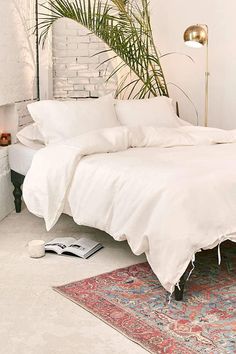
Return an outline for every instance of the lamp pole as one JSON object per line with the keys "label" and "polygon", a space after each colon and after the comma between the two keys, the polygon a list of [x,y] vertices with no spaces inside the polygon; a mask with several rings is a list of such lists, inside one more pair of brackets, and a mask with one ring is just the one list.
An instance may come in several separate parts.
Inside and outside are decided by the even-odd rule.
{"label": "lamp pole", "polygon": [[35,10],[36,26],[35,30],[36,42],[36,71],[37,89],[37,99],[40,100],[40,74],[39,57],[39,7],[38,0],[35,0]]}
{"label": "lamp pole", "polygon": [[209,30],[207,25],[205,24],[196,24],[198,25],[193,25],[187,28],[184,33],[184,40],[186,44],[190,47],[195,48],[199,48],[203,46],[206,46],[206,59],[205,80],[205,111],[204,124],[206,128],[208,126],[208,122],[209,100],[209,74],[210,76],[209,69]]}
{"label": "lamp pole", "polygon": [[206,44],[206,64],[205,81],[205,127],[209,126],[208,125],[209,104],[209,74],[210,76],[209,69],[209,30],[207,25],[205,23],[204,27],[206,28],[207,37]]}

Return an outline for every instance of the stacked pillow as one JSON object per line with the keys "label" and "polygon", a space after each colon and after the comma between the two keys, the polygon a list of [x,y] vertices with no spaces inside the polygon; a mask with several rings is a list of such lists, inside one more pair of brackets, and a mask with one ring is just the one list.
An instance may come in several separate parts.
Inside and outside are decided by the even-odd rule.
{"label": "stacked pillow", "polygon": [[131,126],[153,126],[175,128],[179,127],[180,125],[178,121],[178,118],[174,110],[171,99],[163,96],[153,98],[138,100],[117,100],[115,104],[117,116],[119,120],[122,125]]}
{"label": "stacked pillow", "polygon": [[43,144],[53,144],[69,138],[95,130],[114,127],[119,125],[132,126],[153,126],[174,128],[189,124],[178,118],[173,108],[172,100],[166,97],[158,97],[140,100],[114,100],[110,94],[99,99],[91,100],[64,101],[48,100],[36,102],[28,105],[28,109],[35,123],[25,128],[19,132],[17,136],[21,143],[33,148]]}
{"label": "stacked pillow", "polygon": [[44,138],[40,132],[36,122],[25,127],[20,131],[18,132],[17,137],[20,142],[24,145],[33,149],[38,149],[44,146],[45,145],[45,141]]}
{"label": "stacked pillow", "polygon": [[36,123],[45,140],[46,144],[56,143],[62,140],[70,138],[94,130],[113,127],[120,125],[117,119],[113,102],[113,97],[110,95],[95,100],[61,101],[52,100],[50,101],[41,101],[34,103],[28,105],[28,109],[33,119]]}

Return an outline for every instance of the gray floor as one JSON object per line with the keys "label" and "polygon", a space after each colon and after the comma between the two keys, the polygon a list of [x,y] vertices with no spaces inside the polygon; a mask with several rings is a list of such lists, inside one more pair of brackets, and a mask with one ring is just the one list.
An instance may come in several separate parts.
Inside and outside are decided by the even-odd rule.
{"label": "gray floor", "polygon": [[[85,228],[80,228],[67,216],[63,216],[53,230],[48,234],[45,229],[43,220],[32,216],[25,208],[21,214],[12,213],[0,223],[0,353],[9,354],[86,354],[146,354],[146,351],[86,311],[52,290],[51,286],[60,285],[136,263],[146,260],[143,256],[139,257],[134,256],[125,242],[116,242],[109,236],[101,232]],[[83,260],[73,257],[61,257],[50,254],[41,259],[36,260],[28,257],[27,250],[27,243],[33,239],[39,239],[48,240],[54,237],[79,235],[81,231],[89,233],[89,236],[102,242],[106,247],[88,260]]]}

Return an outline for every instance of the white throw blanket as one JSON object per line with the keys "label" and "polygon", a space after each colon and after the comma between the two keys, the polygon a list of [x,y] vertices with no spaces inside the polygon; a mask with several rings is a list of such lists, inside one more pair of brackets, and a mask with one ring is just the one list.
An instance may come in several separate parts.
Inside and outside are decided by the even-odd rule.
{"label": "white throw blanket", "polygon": [[146,253],[149,263],[162,284],[171,293],[196,252],[202,249],[213,247],[226,239],[236,240],[236,201],[236,131],[225,131],[217,129],[190,126],[173,129],[166,128],[142,127],[133,128],[119,127],[93,132],[41,149],[35,156],[31,167],[25,179],[23,191],[24,199],[29,210],[36,215],[45,219],[47,231],[54,226],[65,207],[65,203],[69,203],[73,219],[79,224],[98,228],[107,232],[117,240],[126,240],[135,254]]}

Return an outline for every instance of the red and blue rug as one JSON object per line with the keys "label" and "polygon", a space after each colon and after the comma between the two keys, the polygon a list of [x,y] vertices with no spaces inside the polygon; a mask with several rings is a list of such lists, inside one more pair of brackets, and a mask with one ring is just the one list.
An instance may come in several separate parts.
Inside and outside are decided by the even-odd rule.
{"label": "red and blue rug", "polygon": [[197,256],[196,267],[187,284],[184,302],[175,302],[173,298],[168,305],[168,296],[149,267],[148,263],[144,263],[117,270],[91,278],[54,288],[58,292],[73,301],[104,321],[152,353],[194,354],[198,353],[221,354],[231,354],[236,353],[236,245],[231,243],[221,246],[222,261],[221,266],[217,265],[217,250],[200,252]]}

